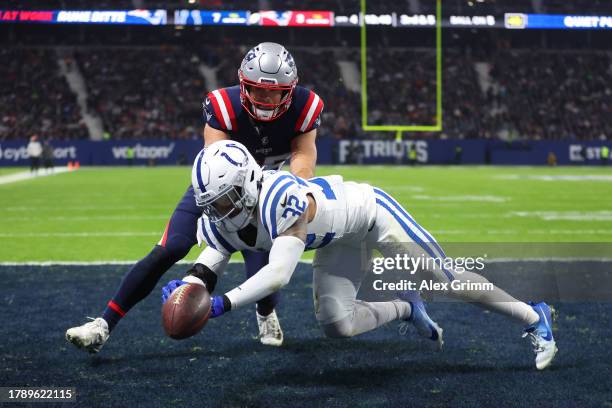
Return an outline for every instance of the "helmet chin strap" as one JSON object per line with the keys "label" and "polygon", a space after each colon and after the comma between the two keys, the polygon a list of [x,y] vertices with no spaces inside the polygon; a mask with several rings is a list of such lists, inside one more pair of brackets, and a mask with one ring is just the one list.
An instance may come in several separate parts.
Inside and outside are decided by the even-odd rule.
{"label": "helmet chin strap", "polygon": [[276,111],[276,109],[271,110],[267,110],[261,109],[254,107],[254,111],[255,115],[258,119],[267,120],[271,120],[271,119]]}

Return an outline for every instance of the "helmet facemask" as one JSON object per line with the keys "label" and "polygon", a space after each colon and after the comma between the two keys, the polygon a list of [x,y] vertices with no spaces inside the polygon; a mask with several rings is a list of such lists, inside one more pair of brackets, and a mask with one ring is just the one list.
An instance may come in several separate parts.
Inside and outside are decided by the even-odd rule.
{"label": "helmet facemask", "polygon": [[[240,70],[239,74],[241,102],[243,106],[254,119],[260,121],[269,121],[274,120],[287,111],[291,103],[293,94],[297,81],[287,85],[277,84],[272,80],[268,83],[263,79],[260,83],[247,80]],[[251,91],[254,88],[265,90],[278,91],[282,92],[279,103],[268,103],[259,101],[253,98]]]}
{"label": "helmet facemask", "polygon": [[196,204],[203,209],[203,215],[215,224],[222,224],[225,230],[229,232],[236,232],[245,227],[251,221],[256,205],[248,205],[251,201],[242,188],[230,184],[222,193],[204,200],[196,196]]}

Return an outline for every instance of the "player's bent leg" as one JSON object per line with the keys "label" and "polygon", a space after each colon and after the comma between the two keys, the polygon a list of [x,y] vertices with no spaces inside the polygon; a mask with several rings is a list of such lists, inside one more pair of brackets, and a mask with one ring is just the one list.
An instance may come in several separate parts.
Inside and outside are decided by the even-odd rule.
{"label": "player's bent leg", "polygon": [[[443,251],[433,238],[429,232],[417,224],[411,216],[391,196],[377,188],[373,188],[376,197],[377,211],[375,226],[370,233],[368,238],[385,257],[393,258],[405,252],[412,257],[417,258],[423,255],[444,257]],[[439,351],[443,346],[443,329],[429,317],[419,292],[412,290],[398,293],[400,299],[410,303],[413,314],[401,324],[399,328],[400,335],[406,334],[410,325],[415,327],[418,334],[434,342]]]}
{"label": "player's bent leg", "polygon": [[330,310],[336,306],[329,306],[330,303],[338,303],[337,299],[330,298],[329,296],[323,296],[319,301],[322,312],[317,317],[320,326],[325,335],[332,338],[346,338],[355,336],[375,329],[385,324],[398,319],[407,318],[410,314],[410,305],[406,302],[400,300],[396,300],[387,302],[367,302],[359,300],[354,301],[351,313],[337,320],[331,321],[322,317],[328,314],[336,318]]}
{"label": "player's bent leg", "polygon": [[356,299],[357,293],[366,272],[361,263],[360,248],[344,246],[336,246],[332,248],[324,248],[317,250],[313,264],[313,291],[315,306],[315,314],[321,328],[326,336],[337,338],[351,337],[374,329],[391,321],[410,317],[410,304],[399,299],[387,302],[367,302]]}
{"label": "player's bent leg", "polygon": [[[472,302],[488,310],[505,315],[526,325],[526,335],[532,340],[536,354],[536,365],[538,369],[544,368],[551,363],[557,350],[552,333],[550,319],[546,313],[548,306],[543,303],[531,306],[514,298],[504,291],[493,285],[484,277],[472,272],[457,273],[442,267],[424,272],[432,275],[419,276],[420,279],[429,279],[446,283],[455,281],[459,285],[450,288],[446,293],[450,296],[468,302]],[[421,253],[413,255],[418,256],[424,254],[433,258],[447,258],[442,249],[431,235],[423,228],[391,197],[380,189],[374,189],[377,199],[378,211],[376,224],[383,242],[405,242],[409,244],[408,252],[412,252],[415,246],[420,247]],[[483,291],[455,289],[464,287],[460,283],[480,284],[481,288],[486,284],[493,289]]]}
{"label": "player's bent leg", "polygon": [[[528,304],[513,297],[506,292],[492,284],[484,277],[475,273],[466,271],[461,273],[452,272],[454,284],[449,286],[448,296],[464,301],[473,303],[487,310],[504,315],[526,326],[523,337],[529,337],[534,347],[536,367],[541,370],[549,366],[558,351],[552,330],[552,315],[550,307],[544,302],[536,304]],[[477,290],[461,289],[466,283],[479,285],[483,287],[489,286],[488,290]],[[438,271],[436,275],[438,281],[444,281],[445,275]]]}
{"label": "player's bent leg", "polygon": [[[104,321],[108,332],[106,336],[97,336],[95,331],[99,330],[90,323],[67,330],[66,339],[76,346],[97,352],[108,339],[108,335],[120,320],[131,308],[147,296],[153,289],[163,274],[173,265],[187,255],[190,250],[197,242],[196,234],[197,220],[201,214],[193,198],[193,191],[191,186],[180,201],[169,222],[160,241],[147,256],[135,264],[124,277],[118,289],[113,297],[108,303],[101,318],[95,319],[94,322]],[[90,338],[98,339],[90,342]],[[90,344],[86,348],[85,344]]]}
{"label": "player's bent leg", "polygon": [[[261,343],[265,345],[276,346],[281,346],[284,340],[284,335],[275,308],[280,300],[280,292],[276,292],[262,299],[256,303],[256,317],[258,325],[259,333],[258,337]],[[245,264],[247,279],[254,275],[263,267],[268,264],[269,253],[265,252],[242,251]]]}

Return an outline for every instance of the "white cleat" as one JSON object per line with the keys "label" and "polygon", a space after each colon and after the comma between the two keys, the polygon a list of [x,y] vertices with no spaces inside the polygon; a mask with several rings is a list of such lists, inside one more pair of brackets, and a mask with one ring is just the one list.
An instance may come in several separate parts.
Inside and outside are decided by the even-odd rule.
{"label": "white cleat", "polygon": [[269,315],[263,316],[256,312],[257,319],[259,330],[259,339],[262,344],[272,346],[279,347],[282,345],[284,337],[276,312],[273,310]]}
{"label": "white cleat", "polygon": [[100,318],[96,318],[91,321],[80,326],[68,329],[65,336],[68,341],[77,347],[85,350],[91,353],[98,353],[109,337],[108,323],[104,319]]}
{"label": "white cleat", "polygon": [[535,304],[530,302],[531,307],[538,313],[540,320],[535,324],[527,328],[522,337],[529,337],[534,349],[536,356],[535,361],[537,370],[542,370],[548,367],[552,362],[558,350],[553,335],[552,328],[553,312],[552,308],[543,302]]}

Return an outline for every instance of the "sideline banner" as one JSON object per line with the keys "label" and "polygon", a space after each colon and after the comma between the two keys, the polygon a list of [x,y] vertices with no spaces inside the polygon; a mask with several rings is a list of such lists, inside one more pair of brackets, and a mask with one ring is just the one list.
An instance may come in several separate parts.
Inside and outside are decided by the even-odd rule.
{"label": "sideline banner", "polygon": [[[603,146],[608,146],[608,162],[612,163],[612,141],[530,141],[509,143],[496,140],[471,139],[467,140],[406,140],[399,142],[392,140],[338,140],[321,136],[317,141],[319,164],[406,164],[414,161],[419,164],[484,164],[507,165],[547,165],[549,160],[554,158],[559,165],[599,165],[605,162],[601,155]],[[190,164],[203,146],[200,140],[151,140],[90,141],[53,142],[54,156],[56,165],[64,165],[70,161],[79,161],[81,165],[128,165],[129,148],[133,149],[135,165],[165,165]],[[28,166],[27,140],[0,142],[0,166]],[[410,150],[416,151],[412,155],[415,159],[410,159]]]}

